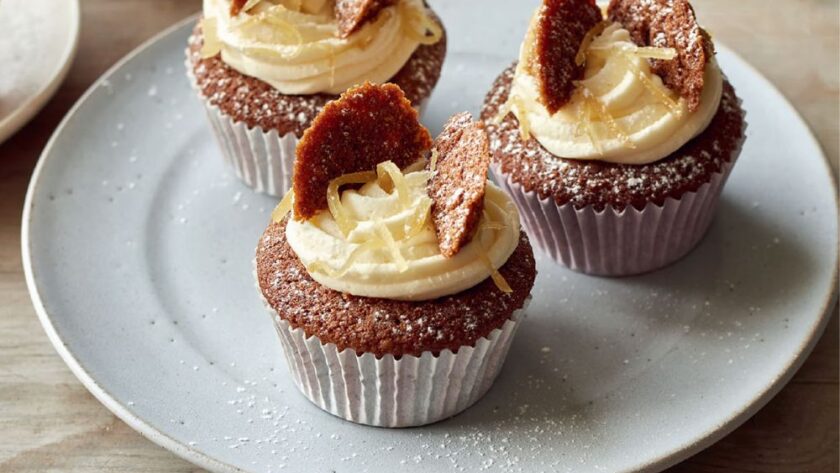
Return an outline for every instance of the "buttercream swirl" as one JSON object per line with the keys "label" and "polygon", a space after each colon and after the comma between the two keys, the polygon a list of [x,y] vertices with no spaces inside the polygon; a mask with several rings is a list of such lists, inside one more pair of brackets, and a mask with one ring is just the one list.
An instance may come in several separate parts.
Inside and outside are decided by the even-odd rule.
{"label": "buttercream swirl", "polygon": [[[491,183],[487,183],[483,214],[476,236],[452,258],[446,258],[440,253],[436,236],[428,215],[430,203],[426,188],[429,174],[426,170],[405,174],[403,191],[408,197],[401,196],[398,188],[388,192],[375,180],[341,193],[341,204],[344,211],[357,225],[345,236],[331,213],[325,210],[307,221],[289,220],[286,229],[287,240],[313,279],[331,289],[358,296],[414,301],[433,299],[457,293],[475,286],[489,277],[506,262],[519,243],[520,226],[518,213],[510,197]],[[393,239],[400,255],[395,257],[393,249],[381,244],[382,225],[388,228],[385,239]],[[422,209],[422,227],[410,234],[417,218],[418,209]],[[370,245],[372,240],[380,240],[379,244]]]}
{"label": "buttercream swirl", "polygon": [[511,89],[510,111],[515,114],[526,132],[530,133],[543,147],[556,156],[569,159],[596,160],[627,164],[644,164],[654,162],[668,156],[705,129],[716,113],[722,93],[722,75],[715,61],[709,61],[705,71],[705,84],[699,108],[689,114],[686,102],[664,85],[659,77],[651,71],[646,54],[653,53],[647,48],[639,48],[632,42],[629,32],[614,22],[594,39],[586,51],[585,78],[580,81],[570,102],[552,116],[540,102],[537,82],[527,69],[530,51],[528,41],[521,47],[520,58]]}
{"label": "buttercream swirl", "polygon": [[386,82],[398,73],[421,43],[430,41],[426,33],[429,20],[422,0],[400,0],[397,4],[383,9],[374,21],[368,23],[347,38],[337,37],[337,23],[333,14],[333,2],[328,0],[262,0],[247,11],[235,16],[229,14],[230,0],[203,0],[205,52],[209,54],[220,52],[224,62],[241,73],[262,80],[286,95],[319,93],[338,94],[350,87],[366,81],[381,83]]}

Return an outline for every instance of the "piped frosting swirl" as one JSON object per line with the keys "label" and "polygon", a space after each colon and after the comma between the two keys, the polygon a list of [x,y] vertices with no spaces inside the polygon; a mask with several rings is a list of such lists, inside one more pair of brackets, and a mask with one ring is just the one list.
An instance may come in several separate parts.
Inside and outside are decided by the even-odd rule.
{"label": "piped frosting swirl", "polygon": [[722,92],[722,75],[715,61],[711,59],[706,66],[704,87],[698,109],[690,113],[685,99],[666,87],[650,67],[648,58],[667,59],[672,52],[664,48],[639,47],[633,43],[629,32],[617,23],[603,24],[601,34],[594,35],[582,46],[581,55],[585,62],[584,78],[578,82],[572,99],[552,116],[540,102],[537,82],[528,69],[532,45],[527,40],[521,48],[519,65],[512,84],[511,97],[503,113],[511,112],[518,118],[524,134],[532,136],[545,148],[556,156],[569,159],[598,160],[626,164],[644,164],[654,162],[671,154],[706,128],[716,113]]}
{"label": "piped frosting swirl", "polygon": [[432,173],[423,169],[403,174],[396,170],[387,171],[380,164],[380,176],[389,175],[385,180],[374,173],[360,177],[370,179],[357,189],[349,188],[340,193],[340,210],[336,213],[336,205],[305,221],[289,220],[285,231],[288,242],[314,280],[334,290],[358,296],[414,301],[434,299],[466,290],[495,274],[494,268],[502,267],[519,244],[520,227],[518,214],[512,201],[503,191],[488,182],[484,202],[484,211],[474,238],[451,258],[442,256],[430,217],[431,201],[427,193],[427,183]]}
{"label": "piped frosting swirl", "polygon": [[386,82],[402,68],[420,44],[430,44],[440,39],[441,27],[430,18],[422,0],[402,0],[382,10],[377,17],[346,38],[339,37],[338,25],[333,13],[333,2],[328,0],[264,0],[257,2],[248,2],[238,15],[230,15],[230,0],[203,0],[203,26],[205,41],[204,55],[221,54],[224,62],[243,74],[257,78],[271,85],[282,93],[291,95],[324,93],[337,94],[352,86],[365,81]]}

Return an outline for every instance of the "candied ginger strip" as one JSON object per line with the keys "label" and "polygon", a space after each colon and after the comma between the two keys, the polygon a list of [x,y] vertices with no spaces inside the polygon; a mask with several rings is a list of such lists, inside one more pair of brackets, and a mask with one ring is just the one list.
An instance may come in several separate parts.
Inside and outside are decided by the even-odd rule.
{"label": "candied ginger strip", "polygon": [[439,153],[436,149],[432,149],[431,154],[429,166],[429,169],[431,173],[435,173],[438,159],[439,159]]}
{"label": "candied ginger strip", "polygon": [[596,113],[596,117],[603,121],[614,135],[620,139],[628,148],[635,149],[636,145],[624,130],[614,118],[601,100],[593,95],[590,90],[583,85],[580,86],[584,89],[583,97],[584,95],[585,105]]}
{"label": "candied ginger strip", "polygon": [[282,221],[288,214],[291,210],[293,205],[294,199],[294,192],[290,189],[284,196],[280,202],[275,208],[272,212],[271,216],[273,223],[278,223]]}
{"label": "candied ginger strip", "polygon": [[672,60],[676,58],[677,54],[676,49],[672,48],[648,47],[635,47],[629,51],[630,53],[643,58],[663,60]]}
{"label": "candied ginger strip", "polygon": [[524,107],[520,98],[511,94],[507,101],[503,104],[494,120],[496,124],[500,123],[506,118],[508,114],[512,113],[518,119],[520,134],[524,142],[530,140],[530,125]]}
{"label": "candied ginger strip", "polygon": [[647,89],[650,92],[659,99],[662,104],[671,111],[674,115],[679,116],[683,115],[683,110],[679,101],[676,101],[658,86],[641,70],[637,67],[627,53],[623,53],[623,58],[629,69],[635,73],[637,77]]}
{"label": "candied ginger strip", "polygon": [[485,265],[490,271],[490,275],[493,281],[499,290],[504,293],[509,294],[513,292],[513,290],[510,286],[506,280],[493,265],[487,254],[482,250],[480,256],[482,261]]}
{"label": "candied ginger strip", "polygon": [[600,156],[604,155],[603,149],[599,140],[595,129],[592,123],[592,111],[588,96],[588,91],[584,90],[581,93],[583,97],[578,109],[578,125],[582,124],[584,132],[592,144]]}
{"label": "candied ginger strip", "polygon": [[327,262],[318,260],[314,261],[307,268],[308,273],[316,272],[323,273],[332,278],[339,278],[347,274],[354,264],[363,253],[364,251],[375,250],[376,246],[375,241],[368,241],[354,248],[354,249],[341,266],[337,269],[333,269]]}
{"label": "candied ginger strip", "polygon": [[[405,209],[411,205],[409,190],[404,176],[397,165],[391,161],[387,161],[378,164],[376,171],[380,185],[386,192],[390,192],[389,188],[393,187],[396,190],[401,207]],[[390,179],[389,183],[386,178]]]}
{"label": "candied ginger strip", "polygon": [[343,235],[346,236],[357,226],[359,222],[352,219],[343,208],[340,197],[340,188],[345,185],[354,184],[363,184],[376,179],[376,173],[371,171],[347,174],[339,177],[330,182],[327,190],[327,199],[329,210]]}
{"label": "candied ginger strip", "polygon": [[430,198],[424,198],[415,210],[413,215],[405,237],[403,240],[408,240],[418,235],[424,229],[429,218],[431,209],[433,202]]}
{"label": "candied ginger strip", "polygon": [[400,272],[404,272],[408,270],[408,264],[402,254],[398,245],[390,231],[382,221],[376,220],[374,223],[374,228],[377,234],[380,238],[385,247],[385,249],[391,253],[393,260]]}

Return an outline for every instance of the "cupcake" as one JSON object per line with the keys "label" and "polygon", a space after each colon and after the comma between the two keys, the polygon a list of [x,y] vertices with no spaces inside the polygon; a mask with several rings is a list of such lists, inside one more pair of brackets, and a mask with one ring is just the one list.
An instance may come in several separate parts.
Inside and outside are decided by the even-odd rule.
{"label": "cupcake", "polygon": [[364,85],[348,90],[339,100],[328,103],[299,142],[292,189],[279,205],[256,250],[256,272],[259,289],[272,315],[294,381],[304,395],[321,409],[353,422],[384,427],[410,427],[439,421],[463,411],[483,396],[498,375],[529,300],[536,273],[532,249],[520,227],[518,212],[510,197],[487,180],[490,142],[482,126],[465,113],[452,118],[436,141],[419,122],[418,115],[397,85]]}
{"label": "cupcake", "polygon": [[481,115],[491,139],[491,174],[515,200],[523,217],[523,225],[539,247],[561,265],[592,275],[621,276],[648,272],[675,262],[696,246],[710,225],[723,187],[740,152],[745,136],[744,112],[734,90],[718,66],[711,37],[698,26],[691,5],[685,0],[613,0],[604,12],[590,0],[545,0],[533,17],[518,60],[497,78],[486,98]]}
{"label": "cupcake", "polygon": [[203,16],[194,29],[187,51],[187,72],[205,109],[226,161],[232,165],[238,177],[255,190],[280,197],[288,190],[294,163],[295,148],[301,136],[324,106],[348,88],[366,81],[393,82],[401,87],[415,107],[422,110],[439,78],[446,50],[446,40],[440,19],[419,0],[203,0]]}

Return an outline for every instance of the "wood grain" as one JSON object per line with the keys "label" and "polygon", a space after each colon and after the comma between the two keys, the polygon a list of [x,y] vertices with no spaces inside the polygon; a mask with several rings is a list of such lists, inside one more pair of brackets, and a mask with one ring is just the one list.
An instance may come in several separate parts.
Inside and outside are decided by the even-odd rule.
{"label": "wood grain", "polygon": [[[0,472],[184,472],[201,471],[141,437],[101,406],[72,375],[50,345],[34,314],[23,280],[19,247],[20,217],[26,186],[36,159],[58,122],[78,97],[109,66],[148,37],[200,8],[200,0],[82,0],[82,36],[78,56],[66,82],[44,110],[26,127],[0,147]],[[838,80],[840,76],[838,6],[835,0],[695,0],[698,16],[714,35],[745,57],[782,90],[813,128],[837,173],[840,131],[838,120]],[[675,473],[715,473],[722,472],[765,473],[838,472],[838,317],[835,313],[823,339],[790,384],[752,419],[712,447],[670,470]]]}

